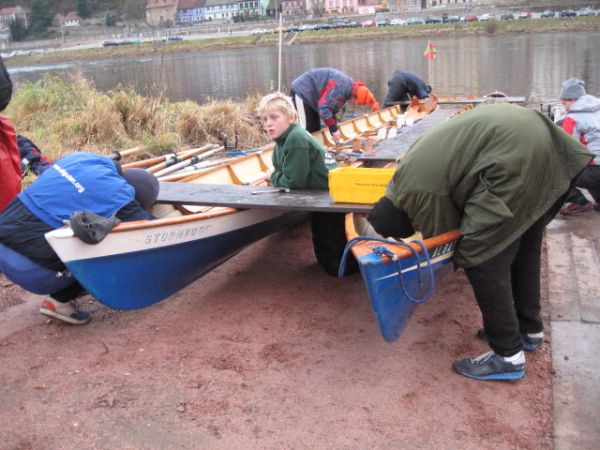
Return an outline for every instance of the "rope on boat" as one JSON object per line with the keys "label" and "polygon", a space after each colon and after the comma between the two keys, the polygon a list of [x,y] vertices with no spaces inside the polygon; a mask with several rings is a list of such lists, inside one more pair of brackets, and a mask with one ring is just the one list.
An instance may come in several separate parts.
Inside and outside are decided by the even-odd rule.
{"label": "rope on boat", "polygon": [[[435,289],[435,278],[429,253],[424,242],[417,240],[410,241],[420,246],[423,254],[426,265],[423,269],[427,272],[429,283],[429,287],[423,295],[413,297],[407,290],[404,282],[400,260],[396,255],[384,246],[374,246],[372,249],[373,253],[381,257],[386,256],[397,263],[401,289],[408,299],[417,304],[422,304],[427,302],[432,296]],[[421,259],[417,250],[411,245],[405,242],[399,241],[392,241],[382,238],[363,236],[359,236],[350,240],[345,247],[340,264],[338,275],[339,278],[343,277],[345,273],[346,263],[347,257],[352,247],[360,242],[369,241],[381,242],[390,245],[400,246],[408,249],[416,259],[417,263],[417,274],[419,286],[419,292],[423,287],[423,280],[421,276]]]}

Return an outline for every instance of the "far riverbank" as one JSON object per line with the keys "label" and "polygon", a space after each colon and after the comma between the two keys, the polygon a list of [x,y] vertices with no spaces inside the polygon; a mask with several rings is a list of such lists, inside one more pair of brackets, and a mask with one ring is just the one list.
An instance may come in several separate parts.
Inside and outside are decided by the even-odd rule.
{"label": "far riverbank", "polygon": [[[545,33],[579,31],[600,31],[600,16],[561,19],[547,19],[498,21],[401,26],[393,26],[366,28],[315,31],[298,33],[292,45],[372,40],[385,40],[420,37],[435,39],[468,35],[496,35],[512,33]],[[279,43],[277,34],[253,36],[234,36],[167,42],[145,42],[128,46],[88,48],[79,50],[70,49],[32,55],[17,56],[6,60],[6,66],[11,67],[29,65],[102,59],[116,59],[160,54],[206,51],[224,49],[238,49],[275,46]]]}

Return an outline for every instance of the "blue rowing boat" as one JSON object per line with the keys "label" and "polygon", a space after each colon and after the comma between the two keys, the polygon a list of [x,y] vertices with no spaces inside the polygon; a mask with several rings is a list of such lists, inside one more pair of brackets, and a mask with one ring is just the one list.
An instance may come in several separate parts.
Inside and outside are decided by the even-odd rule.
{"label": "blue rowing boat", "polygon": [[[248,209],[244,210],[222,207],[208,207],[185,205],[156,205],[153,213],[159,220],[121,223],[108,234],[103,241],[95,245],[88,245],[76,237],[69,226],[46,233],[47,240],[72,274],[96,300],[112,308],[126,310],[142,308],[158,302],[177,292],[254,242],[286,226],[292,225],[306,218],[306,213]],[[181,181],[192,183],[259,184],[259,180],[264,180],[264,172],[271,167],[271,148],[264,151],[243,156],[230,163],[195,174]]]}
{"label": "blue rowing boat", "polygon": [[[453,268],[452,255],[460,235],[457,230],[422,241],[416,240],[409,243],[385,239],[375,233],[368,223],[364,215],[348,214],[346,218],[346,233],[349,241],[345,252],[352,252],[358,262],[382,335],[387,342],[394,342],[400,337],[417,305],[422,304],[430,299],[435,288],[435,282],[447,274]],[[340,268],[340,277],[344,270],[343,264]]]}

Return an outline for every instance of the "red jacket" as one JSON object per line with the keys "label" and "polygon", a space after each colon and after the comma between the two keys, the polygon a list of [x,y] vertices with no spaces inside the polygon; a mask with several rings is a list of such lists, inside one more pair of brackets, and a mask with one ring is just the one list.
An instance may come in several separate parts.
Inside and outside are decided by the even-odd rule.
{"label": "red jacket", "polygon": [[5,206],[21,191],[21,170],[20,153],[17,144],[16,137],[16,133],[10,119],[0,116],[0,211],[4,210]]}

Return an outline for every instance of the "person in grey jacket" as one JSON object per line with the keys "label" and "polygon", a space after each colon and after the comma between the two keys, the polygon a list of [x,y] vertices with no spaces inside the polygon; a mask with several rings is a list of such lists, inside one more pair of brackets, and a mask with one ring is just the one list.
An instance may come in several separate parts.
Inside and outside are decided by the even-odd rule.
{"label": "person in grey jacket", "polygon": [[[561,214],[566,216],[583,214],[592,210],[600,211],[600,99],[586,93],[584,82],[574,77],[564,82],[560,94],[560,99],[568,113],[561,124],[564,130],[584,145],[595,154],[594,159],[579,177],[576,183],[576,188],[572,191],[567,199],[569,205],[560,210]],[[590,203],[578,188],[587,189],[594,200],[595,204]]]}
{"label": "person in grey jacket", "polygon": [[424,99],[428,97],[432,90],[431,86],[430,86],[416,74],[412,72],[403,70],[397,70],[388,81],[388,91],[385,99],[383,103],[383,107],[386,108],[394,105],[400,102],[410,100],[414,95],[419,99]]}

